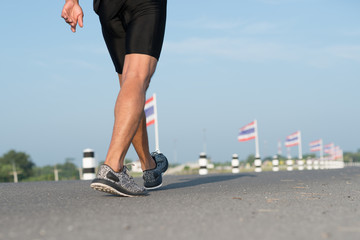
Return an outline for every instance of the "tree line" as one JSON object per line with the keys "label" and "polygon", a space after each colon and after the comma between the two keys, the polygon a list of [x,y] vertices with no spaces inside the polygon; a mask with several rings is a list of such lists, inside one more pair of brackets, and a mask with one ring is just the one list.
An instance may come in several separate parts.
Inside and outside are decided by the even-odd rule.
{"label": "tree line", "polygon": [[79,172],[77,166],[73,163],[74,159],[70,158],[65,159],[65,163],[53,165],[48,165],[43,167],[39,167],[32,161],[31,156],[24,152],[18,152],[14,150],[10,150],[2,156],[0,158],[0,182],[14,182],[14,174],[16,174],[18,181],[53,181],[55,178],[55,169],[58,169],[59,180],[75,180],[79,179]]}
{"label": "tree line", "polygon": [[[14,174],[16,173],[18,181],[51,181],[55,180],[55,168],[58,172],[59,178],[61,180],[76,180],[80,179],[78,167],[74,163],[74,158],[69,158],[65,159],[65,162],[61,164],[49,165],[41,167],[36,166],[36,165],[28,154],[24,152],[18,152],[14,150],[10,150],[2,156],[0,158],[0,182],[14,182]],[[356,152],[344,152],[344,162],[360,162],[360,149]],[[250,155],[242,162],[252,165],[256,156]],[[309,157],[313,158],[316,156],[313,154],[303,155],[304,160]],[[273,157],[266,157],[261,160],[266,161],[266,160],[271,161]],[[284,161],[287,159],[283,156],[279,156],[279,161]],[[130,162],[132,161],[126,158],[126,163]],[[231,164],[230,162],[220,164]]]}

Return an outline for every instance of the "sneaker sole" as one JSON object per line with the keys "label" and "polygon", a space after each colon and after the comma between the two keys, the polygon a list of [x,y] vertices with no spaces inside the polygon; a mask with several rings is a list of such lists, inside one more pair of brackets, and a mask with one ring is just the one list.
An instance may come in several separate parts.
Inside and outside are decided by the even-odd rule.
{"label": "sneaker sole", "polygon": [[153,187],[143,187],[147,190],[154,190],[160,188],[162,186],[162,182],[160,185]]}
{"label": "sneaker sole", "polygon": [[[143,187],[147,190],[154,190],[159,188],[162,187],[162,181],[159,185],[152,187],[145,187],[145,186]],[[163,178],[164,173],[163,171],[162,176]]]}
{"label": "sneaker sole", "polygon": [[94,182],[90,184],[90,187],[94,189],[95,190],[108,193],[115,195],[127,197],[131,197],[146,196],[146,194],[137,194],[139,195],[130,194],[122,192],[115,188],[108,185],[108,184],[100,182]]}

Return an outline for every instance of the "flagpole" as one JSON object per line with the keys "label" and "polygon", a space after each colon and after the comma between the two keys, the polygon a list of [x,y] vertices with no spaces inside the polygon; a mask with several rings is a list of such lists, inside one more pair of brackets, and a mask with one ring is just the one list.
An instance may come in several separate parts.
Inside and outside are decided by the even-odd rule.
{"label": "flagpole", "polygon": [[154,123],[155,131],[155,149],[156,151],[160,151],[159,147],[159,143],[158,126],[158,119],[157,108],[156,95],[154,92],[153,96],[154,106],[155,124]]}
{"label": "flagpole", "polygon": [[291,156],[290,147],[287,147],[287,158],[290,159],[291,159]]}
{"label": "flagpole", "polygon": [[299,160],[302,160],[302,146],[301,141],[302,143],[301,138],[301,131],[298,131],[299,135],[299,141],[298,148],[298,152],[299,156],[298,154]]}
{"label": "flagpole", "polygon": [[323,141],[324,140],[320,139],[320,146],[321,144],[320,149],[320,160],[323,160]]}
{"label": "flagpole", "polygon": [[259,147],[258,132],[257,121],[256,119],[254,120],[255,124],[255,133],[256,131],[255,137],[255,141],[256,153],[255,157],[256,159],[260,159]]}
{"label": "flagpole", "polygon": [[343,150],[341,150],[341,159],[339,160],[344,161],[343,156]]}
{"label": "flagpole", "polygon": [[282,154],[282,145],[280,140],[278,140],[278,150],[277,154],[278,152],[278,156],[279,158]]}

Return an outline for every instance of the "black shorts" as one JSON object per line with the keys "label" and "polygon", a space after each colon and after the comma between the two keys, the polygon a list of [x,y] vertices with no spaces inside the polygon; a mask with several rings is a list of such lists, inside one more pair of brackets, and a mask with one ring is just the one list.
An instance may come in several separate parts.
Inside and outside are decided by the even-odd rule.
{"label": "black shorts", "polygon": [[167,0],[94,0],[94,11],[98,14],[101,23],[103,36],[116,70],[121,75],[123,67],[126,54],[137,53],[149,55],[159,59],[164,37],[166,17],[166,10]]}

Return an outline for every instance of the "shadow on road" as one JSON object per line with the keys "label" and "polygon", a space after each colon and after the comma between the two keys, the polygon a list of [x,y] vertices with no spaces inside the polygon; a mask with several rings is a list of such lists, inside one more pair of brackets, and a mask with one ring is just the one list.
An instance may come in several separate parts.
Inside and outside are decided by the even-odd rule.
{"label": "shadow on road", "polygon": [[239,174],[235,175],[213,175],[203,176],[191,177],[180,179],[181,182],[173,183],[166,185],[159,189],[154,191],[159,191],[164,190],[182,188],[191,187],[204,184],[210,183],[227,181],[232,180],[243,177],[256,177],[256,175],[252,174]]}

